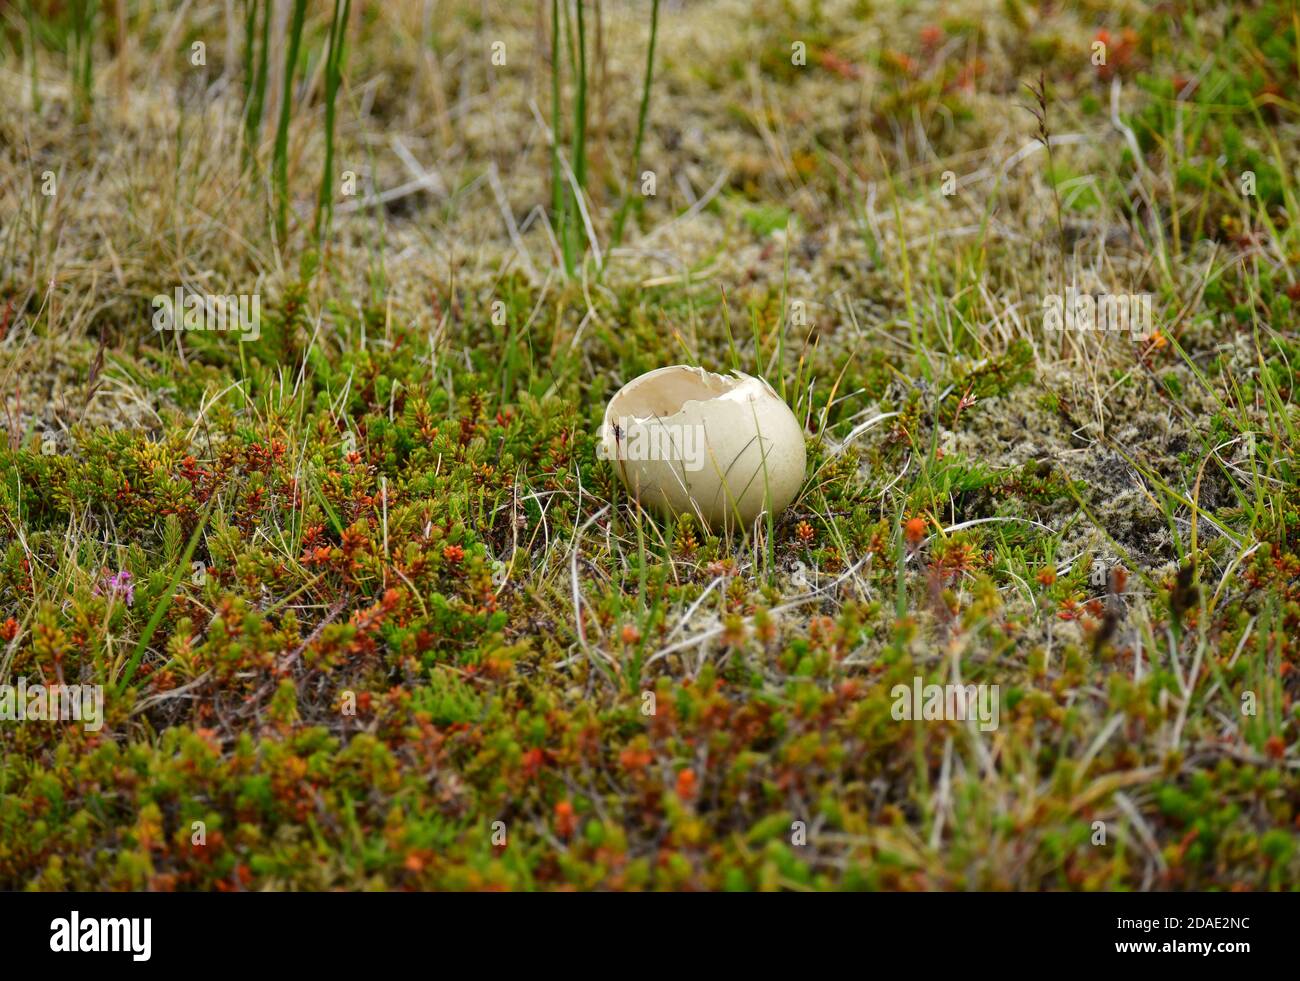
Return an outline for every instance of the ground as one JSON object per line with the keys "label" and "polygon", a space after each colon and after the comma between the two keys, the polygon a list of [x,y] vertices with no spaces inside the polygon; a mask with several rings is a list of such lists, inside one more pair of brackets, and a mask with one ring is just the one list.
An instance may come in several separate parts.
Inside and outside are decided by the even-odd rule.
{"label": "ground", "polygon": [[[32,1],[0,19],[0,686],[78,684],[103,692],[103,721],[0,720],[0,889],[1294,889],[1300,882],[1300,475],[1297,471],[1300,269],[1300,17],[1292,3],[743,2],[535,4],[311,2],[199,5]],[[808,479],[792,506],[745,529],[642,511],[595,448],[606,400],[638,373],[676,362],[766,377],[805,427]],[[257,331],[156,330],[158,302],[176,290],[259,299]],[[1047,310],[1065,292],[1152,297],[1150,330],[1055,329]],[[898,696],[918,680],[996,691],[999,720],[900,718]]]}

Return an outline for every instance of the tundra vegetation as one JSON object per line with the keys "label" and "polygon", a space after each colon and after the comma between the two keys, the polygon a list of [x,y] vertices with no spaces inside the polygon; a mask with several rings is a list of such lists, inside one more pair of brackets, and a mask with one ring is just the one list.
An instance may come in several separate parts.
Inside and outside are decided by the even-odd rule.
{"label": "tundra vegetation", "polygon": [[[0,685],[102,685],[104,723],[0,721],[0,889],[1281,890],[1300,883],[1300,472],[1297,461],[1300,279],[1300,18],[1289,0],[888,3],[883,0],[551,0],[539,3],[236,0],[209,4],[22,0],[0,11]],[[636,374],[675,362],[766,377],[805,427],[808,477],[790,508],[727,532],[639,510],[596,445],[607,398]],[[1044,329],[1044,298],[1068,295],[1150,297],[1151,331]],[[998,721],[894,718],[892,690],[921,686],[999,686]],[[258,297],[258,330],[154,330],[154,297]]]}

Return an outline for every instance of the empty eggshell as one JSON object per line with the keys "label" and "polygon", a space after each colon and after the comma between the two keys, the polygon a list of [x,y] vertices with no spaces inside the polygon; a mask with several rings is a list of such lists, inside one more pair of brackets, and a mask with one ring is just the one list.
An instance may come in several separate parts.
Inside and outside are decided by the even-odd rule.
{"label": "empty eggshell", "polygon": [[669,514],[693,514],[711,527],[747,526],[764,510],[777,514],[795,498],[805,479],[806,454],[803,431],[791,410],[765,380],[738,372],[728,377],[684,364],[651,370],[626,384],[609,400],[601,429],[599,455],[611,461],[630,492],[644,505]]}

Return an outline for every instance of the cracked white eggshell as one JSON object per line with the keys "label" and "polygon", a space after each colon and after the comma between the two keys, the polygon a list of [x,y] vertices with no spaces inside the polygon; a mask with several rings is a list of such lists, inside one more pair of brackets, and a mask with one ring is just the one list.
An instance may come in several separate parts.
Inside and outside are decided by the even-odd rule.
{"label": "cracked white eggshell", "polygon": [[777,515],[794,500],[804,482],[806,462],[804,433],[792,411],[765,380],[738,372],[728,377],[685,364],[655,369],[628,382],[609,401],[600,432],[600,455],[611,462],[630,492],[645,506],[677,515],[689,512],[713,528],[747,526],[766,509]]}

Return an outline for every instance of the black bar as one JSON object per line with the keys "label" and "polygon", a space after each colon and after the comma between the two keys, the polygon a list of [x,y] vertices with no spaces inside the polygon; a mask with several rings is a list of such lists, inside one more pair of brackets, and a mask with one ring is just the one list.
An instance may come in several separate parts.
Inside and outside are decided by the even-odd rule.
{"label": "black bar", "polygon": [[[639,948],[645,956],[686,956],[687,949],[732,965],[754,958],[760,968],[801,950],[815,962],[839,949],[866,963],[912,951],[921,963],[965,963],[980,950],[989,968],[1000,962],[1052,966],[1101,963],[1183,968],[1195,962],[1231,970],[1261,956],[1271,960],[1294,952],[1297,903],[1292,895],[1239,893],[873,894],[802,896],[599,896],[533,897],[474,894],[351,893],[305,894],[9,894],[0,895],[6,965],[35,960],[53,967],[110,965],[129,970],[185,970],[226,960],[237,971],[245,946],[260,967],[374,968],[376,958],[428,949],[491,957],[495,969],[513,957],[535,970],[540,952],[580,951],[584,963],[622,964]],[[81,930],[99,934],[86,920],[149,919],[148,960],[137,960],[131,949],[102,952],[50,950],[76,909]]]}

